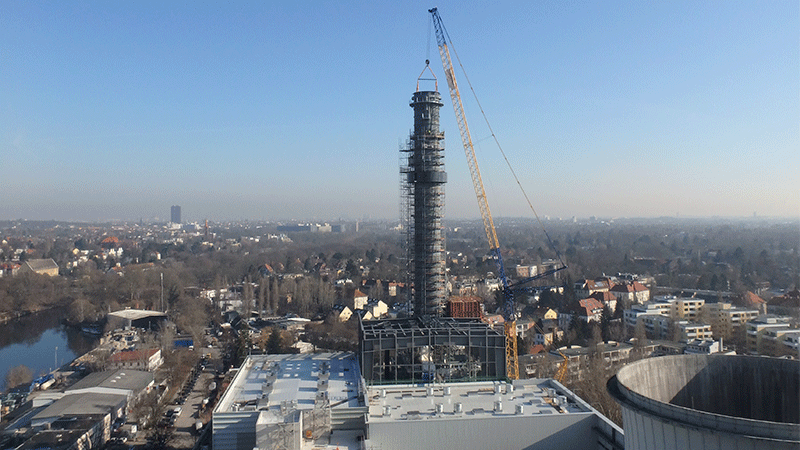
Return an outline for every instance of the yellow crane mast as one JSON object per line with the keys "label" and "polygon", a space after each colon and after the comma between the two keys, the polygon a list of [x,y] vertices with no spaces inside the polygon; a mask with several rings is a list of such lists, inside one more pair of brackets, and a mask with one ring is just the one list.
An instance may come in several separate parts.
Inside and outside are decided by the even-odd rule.
{"label": "yellow crane mast", "polygon": [[505,336],[506,370],[507,378],[514,380],[519,378],[516,327],[516,319],[514,309],[513,294],[507,280],[495,228],[482,181],[469,129],[463,109],[463,105],[456,80],[453,66],[445,35],[444,27],[436,7],[430,10],[436,34],[439,51],[463,145],[471,175],[490,249],[497,263],[500,279],[503,284],[504,302],[504,330]]}

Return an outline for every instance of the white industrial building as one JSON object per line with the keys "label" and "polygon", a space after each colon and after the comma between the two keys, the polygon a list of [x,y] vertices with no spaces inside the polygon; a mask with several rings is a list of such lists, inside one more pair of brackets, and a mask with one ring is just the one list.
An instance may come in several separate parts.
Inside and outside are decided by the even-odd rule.
{"label": "white industrial building", "polygon": [[235,375],[213,413],[213,449],[218,450],[244,450],[281,448],[294,449],[382,449],[456,448],[555,449],[567,448],[624,449],[622,430],[560,384],[550,379],[521,380],[510,383],[499,381],[484,381],[453,383],[366,385],[354,353],[323,353],[301,355],[262,355],[249,357]]}

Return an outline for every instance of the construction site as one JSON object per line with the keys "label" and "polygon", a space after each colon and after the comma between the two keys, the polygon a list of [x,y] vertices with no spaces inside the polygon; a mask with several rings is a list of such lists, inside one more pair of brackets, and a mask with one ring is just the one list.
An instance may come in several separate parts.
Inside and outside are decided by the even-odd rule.
{"label": "construction site", "polygon": [[[440,109],[444,105],[438,89],[438,80],[427,61],[410,101],[414,119],[413,128],[405,146],[401,150],[401,219],[405,234],[406,264],[408,302],[414,310],[411,318],[360,322],[359,351],[362,373],[368,383],[447,381],[489,379],[517,379],[519,375],[517,356],[516,317],[513,291],[506,276],[498,239],[486,196],[457,84],[443,24],[436,8],[430,10],[444,71],[487,238],[488,249],[497,266],[497,275],[501,281],[504,300],[502,313],[505,320],[502,333],[481,320],[481,306],[475,299],[447,298],[445,252],[444,218],[445,200],[444,186],[447,180],[444,164],[443,132],[440,128]],[[522,283],[550,275],[566,267],[562,262],[556,269],[525,279]],[[435,91],[419,90],[420,81],[434,83]]]}
{"label": "construction site", "polygon": [[[629,435],[560,383],[568,369],[565,355],[554,379],[519,380],[514,293],[518,285],[555,274],[566,267],[558,255],[559,265],[512,285],[506,277],[501,249],[484,189],[451,60],[448,38],[436,8],[430,10],[442,63],[487,238],[487,247],[501,284],[503,326],[496,328],[481,320],[482,308],[476,299],[447,297],[444,218],[445,200],[444,134],[440,127],[440,109],[444,104],[428,60],[409,102],[414,117],[413,128],[401,153],[401,206],[410,317],[380,320],[359,320],[359,353],[248,356],[213,413],[214,449],[225,450],[262,448],[311,449],[503,448],[510,449],[559,449],[572,447],[611,450],[635,448],[798,448],[797,404],[798,361],[784,361],[777,365],[755,359],[731,361],[724,358],[659,358],[642,361],[624,369],[609,382],[608,389],[623,408],[626,426],[633,427]],[[744,402],[728,401],[737,395],[736,382],[742,377],[768,376],[770,389],[755,389]],[[738,419],[724,417],[760,401],[766,410],[773,405],[781,411]],[[419,90],[419,81],[435,82],[435,90]],[[732,413],[724,405],[737,404]],[[715,379],[725,381],[721,391]],[[780,400],[787,391],[789,401]]]}

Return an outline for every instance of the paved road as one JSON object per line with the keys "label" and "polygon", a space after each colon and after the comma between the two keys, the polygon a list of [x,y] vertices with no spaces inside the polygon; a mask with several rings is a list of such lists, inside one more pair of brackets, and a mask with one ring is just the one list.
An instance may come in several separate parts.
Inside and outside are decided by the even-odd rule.
{"label": "paved road", "polygon": [[200,419],[200,408],[203,400],[209,396],[208,386],[214,379],[215,375],[213,370],[214,364],[210,364],[208,370],[201,372],[192,390],[186,399],[185,403],[181,406],[182,410],[175,423],[175,431],[169,444],[175,448],[189,448],[193,447],[197,436],[195,429],[195,424]]}

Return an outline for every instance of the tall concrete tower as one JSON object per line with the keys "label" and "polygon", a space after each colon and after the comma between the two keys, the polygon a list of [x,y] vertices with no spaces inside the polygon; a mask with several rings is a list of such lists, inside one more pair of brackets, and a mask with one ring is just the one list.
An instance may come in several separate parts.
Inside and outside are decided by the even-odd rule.
{"label": "tall concrete tower", "polygon": [[413,285],[413,289],[408,289],[410,299],[413,303],[415,317],[442,315],[444,309],[446,293],[445,254],[444,233],[442,221],[444,206],[444,186],[446,179],[444,168],[444,149],[442,145],[444,133],[439,130],[439,110],[443,106],[440,93],[436,91],[418,91],[413,94],[410,105],[414,110],[414,127],[406,147],[401,150],[401,167],[403,198],[401,202],[406,230],[406,245],[409,280]]}

